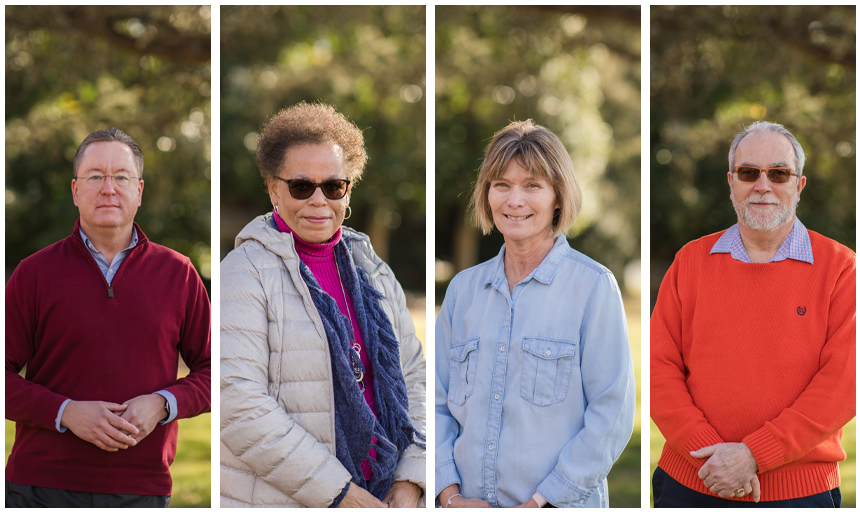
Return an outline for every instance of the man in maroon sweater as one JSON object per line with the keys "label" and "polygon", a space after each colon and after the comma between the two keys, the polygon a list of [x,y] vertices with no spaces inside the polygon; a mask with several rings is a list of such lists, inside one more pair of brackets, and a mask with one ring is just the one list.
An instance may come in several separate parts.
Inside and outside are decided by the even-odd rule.
{"label": "man in maroon sweater", "polygon": [[[207,292],[187,257],[149,241],[133,220],[143,196],[143,157],[139,146],[126,134],[114,128],[91,133],[82,143],[75,156],[72,194],[81,216],[70,236],[21,261],[6,286],[6,418],[16,422],[16,437],[6,469],[6,507],[167,507],[172,489],[169,467],[175,456],[178,428],[175,420],[195,416],[210,411],[210,308]],[[189,375],[177,380],[177,366],[180,355],[190,369]],[[18,374],[26,366],[26,376]]]}

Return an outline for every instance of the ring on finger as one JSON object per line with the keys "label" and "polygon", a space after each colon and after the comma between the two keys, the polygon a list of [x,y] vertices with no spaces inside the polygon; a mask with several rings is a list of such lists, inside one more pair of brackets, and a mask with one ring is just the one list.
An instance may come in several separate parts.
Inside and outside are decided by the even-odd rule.
{"label": "ring on finger", "polygon": [[739,488],[734,491],[734,493],[738,496],[743,496],[745,492],[746,491],[742,488]]}

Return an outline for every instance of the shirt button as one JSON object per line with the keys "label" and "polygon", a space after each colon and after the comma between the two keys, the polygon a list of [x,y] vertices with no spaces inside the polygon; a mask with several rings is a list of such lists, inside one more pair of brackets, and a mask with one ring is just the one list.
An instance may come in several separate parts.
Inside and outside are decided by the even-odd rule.
{"label": "shirt button", "polygon": [[492,444],[490,444],[488,448],[489,448],[490,451],[494,450],[494,445]]}
{"label": "shirt button", "polygon": [[109,273],[113,273],[114,271],[115,270],[111,269],[110,268]]}
{"label": "shirt button", "polygon": [[499,394],[495,394],[494,397],[497,401],[498,400],[500,399],[500,395]]}
{"label": "shirt button", "polygon": [[580,503],[584,503],[585,501],[584,499],[580,499],[579,502]]}
{"label": "shirt button", "polygon": [[493,498],[493,494],[492,493],[488,493],[487,496],[490,500],[491,499]]}
{"label": "shirt button", "polygon": [[505,347],[503,346],[501,346],[500,349],[501,352],[504,352],[505,351]]}
{"label": "shirt button", "polygon": [[551,355],[551,350],[547,349],[549,350],[546,350],[546,354],[547,356]]}

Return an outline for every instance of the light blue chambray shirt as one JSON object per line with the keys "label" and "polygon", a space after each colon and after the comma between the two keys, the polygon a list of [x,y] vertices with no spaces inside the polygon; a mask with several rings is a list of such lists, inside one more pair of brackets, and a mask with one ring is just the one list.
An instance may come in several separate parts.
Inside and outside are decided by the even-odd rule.
{"label": "light blue chambray shirt", "polygon": [[[108,263],[105,255],[101,251],[97,250],[90,240],[81,229],[79,231],[84,244],[94,259],[107,282],[110,285],[120,266],[132,248],[136,246],[139,240],[136,228],[132,228],[132,238],[128,247],[117,253],[111,263]],[[175,395],[167,390],[161,390],[154,392],[163,396],[168,403],[170,412],[168,418],[158,423],[164,424],[175,419],[178,413],[178,407]],[[55,422],[56,429],[60,432],[65,432],[68,428],[61,425],[61,420],[64,410],[72,399],[66,399],[60,406]]]}
{"label": "light blue chambray shirt", "polygon": [[[814,262],[810,238],[807,230],[797,217],[791,230],[775,254],[767,263],[782,261],[788,258],[813,264]],[[743,244],[738,225],[736,223],[722,235],[711,249],[710,254],[721,253],[730,253],[733,259],[747,263],[751,262]]]}
{"label": "light blue chambray shirt", "polygon": [[483,499],[495,507],[510,507],[525,502],[537,491],[555,507],[608,507],[606,476],[630,438],[633,429],[635,400],[635,381],[623,305],[617,284],[611,271],[571,248],[562,235],[541,264],[510,293],[504,270],[504,246],[496,258],[458,274],[450,284],[436,323],[436,496],[448,485],[458,483],[463,497]]}

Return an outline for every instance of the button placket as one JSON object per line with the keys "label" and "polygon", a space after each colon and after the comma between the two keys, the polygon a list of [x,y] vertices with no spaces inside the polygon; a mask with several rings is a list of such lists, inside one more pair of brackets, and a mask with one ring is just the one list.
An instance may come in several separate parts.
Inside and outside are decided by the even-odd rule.
{"label": "button placket", "polygon": [[499,349],[495,353],[491,383],[491,392],[494,400],[489,403],[488,414],[487,438],[485,446],[483,470],[484,491],[489,503],[496,507],[500,506],[495,497],[498,454],[497,446],[500,438],[501,428],[502,404],[500,399],[505,387],[508,358],[507,346],[509,346],[513,319],[513,303],[508,297],[508,311],[499,331],[498,342]]}

